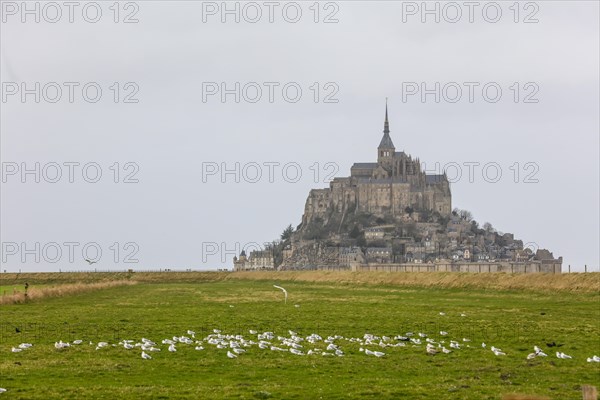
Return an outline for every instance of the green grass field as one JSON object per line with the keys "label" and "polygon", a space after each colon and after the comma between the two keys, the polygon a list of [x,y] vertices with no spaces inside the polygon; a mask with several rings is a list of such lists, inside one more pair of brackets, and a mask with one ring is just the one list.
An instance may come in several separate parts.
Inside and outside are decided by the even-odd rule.
{"label": "green grass field", "polygon": [[[561,292],[427,288],[384,285],[264,280],[227,280],[208,282],[178,283],[142,283],[25,303],[0,306],[0,386],[7,389],[0,399],[206,399],[230,398],[251,399],[338,399],[361,398],[386,399],[500,399],[511,393],[532,394],[553,399],[581,399],[581,384],[600,385],[600,363],[588,363],[585,358],[600,354],[600,297],[598,292]],[[338,335],[348,338],[362,338],[364,334],[393,336],[422,332],[449,348],[450,339],[460,341],[461,348],[446,354],[427,355],[424,344],[395,347],[366,346],[343,339],[335,340],[345,356],[298,355],[250,346],[237,359],[229,359],[224,350],[204,342],[202,351],[193,350],[195,345],[177,344],[178,352],[170,353],[161,341],[194,330],[199,341],[216,330],[257,341],[251,330],[289,337],[288,329],[304,337],[316,333],[323,337]],[[94,350],[100,340],[115,344],[124,339],[139,341],[142,337],[154,340],[163,351],[151,353],[153,360],[142,360],[140,348],[125,350],[122,345]],[[54,349],[56,340],[70,341],[82,339],[85,343],[62,350]],[[541,346],[548,356],[526,360],[535,345]],[[557,349],[574,357],[569,360],[557,359],[552,342],[563,346]],[[24,342],[34,343],[32,348],[13,354],[10,348]],[[360,346],[386,353],[382,358],[365,355]],[[303,350],[326,348],[327,344],[302,342]],[[273,284],[280,284],[290,292],[287,304]],[[500,347],[507,356],[494,356],[490,346]],[[272,344],[282,347],[276,338]]]}

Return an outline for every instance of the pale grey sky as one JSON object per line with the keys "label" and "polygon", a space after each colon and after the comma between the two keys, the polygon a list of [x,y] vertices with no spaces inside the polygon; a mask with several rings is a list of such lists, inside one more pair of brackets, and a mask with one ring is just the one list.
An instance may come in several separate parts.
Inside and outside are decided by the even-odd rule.
{"label": "pale grey sky", "polygon": [[[0,231],[4,245],[2,270],[19,271],[90,269],[80,252],[87,243],[91,259],[100,247],[99,269],[211,268],[230,267],[234,250],[277,238],[287,224],[299,224],[309,189],[328,186],[324,180],[331,171],[346,177],[353,162],[373,162],[382,133],[385,98],[389,98],[391,136],[396,146],[424,162],[428,170],[461,166],[463,175],[452,184],[453,206],[470,210],[481,224],[488,221],[500,230],[564,258],[564,266],[599,266],[599,3],[591,1],[556,1],[519,3],[518,16],[512,2],[479,2],[470,24],[467,7],[456,23],[447,22],[457,14],[445,3],[428,2],[429,8],[440,7],[440,23],[433,14],[421,15],[421,2],[367,2],[359,1],[276,3],[271,24],[265,3],[238,2],[240,22],[236,23],[232,14],[221,15],[221,2],[182,2],[148,1],[121,3],[117,24],[111,2],[97,2],[102,14],[98,22],[90,23],[97,7],[89,2],[77,3],[71,24],[66,6],[61,8],[62,18],[53,24],[57,10],[39,2],[39,24],[20,8],[22,3],[2,1],[1,48],[1,156],[3,171]],[[240,101],[208,92],[223,83],[231,90],[240,82]],[[422,102],[420,84],[432,90],[439,81],[440,102],[430,93]],[[40,164],[40,183],[29,173],[21,183],[21,167],[33,169]],[[234,169],[237,161],[240,173],[205,175],[213,167]],[[86,163],[88,181],[99,167],[103,175],[97,183],[88,183],[81,174]],[[472,183],[468,178],[468,163],[477,163]],[[92,103],[95,87],[103,89],[98,102]],[[503,90],[499,101],[492,103],[495,87]],[[35,83],[40,82],[40,103],[35,103]],[[303,90],[298,102],[291,102],[296,87]],[[22,102],[22,82],[32,91]],[[61,166],[62,178],[51,184],[57,167]],[[502,13],[498,22],[490,23],[498,6]],[[68,181],[69,162],[75,172],[73,184]],[[261,21],[250,23],[258,8],[262,13]],[[492,182],[497,167],[503,172],[497,183]],[[298,8],[302,13],[297,23],[290,22]],[[138,19],[138,23],[122,23],[125,16]],[[63,95],[52,104],[58,85]],[[462,98],[454,103],[457,87],[462,90]],[[263,97],[253,103],[258,85]],[[80,89],[88,83],[88,101]],[[69,84],[74,90],[73,103],[69,102]],[[263,176],[254,180],[257,164]],[[488,165],[488,176],[482,176],[482,166]],[[74,248],[74,261],[69,260],[69,248]],[[126,95],[139,102],[125,104]],[[269,87],[273,87],[273,102],[269,102]],[[288,84],[287,101],[281,88]],[[124,263],[128,255],[138,263]],[[323,23],[327,16],[338,23]],[[275,173],[270,183],[269,164]],[[475,89],[469,102],[469,85]],[[294,180],[297,167],[303,175]],[[337,103],[324,102],[327,95]],[[481,93],[487,83],[487,98]]]}

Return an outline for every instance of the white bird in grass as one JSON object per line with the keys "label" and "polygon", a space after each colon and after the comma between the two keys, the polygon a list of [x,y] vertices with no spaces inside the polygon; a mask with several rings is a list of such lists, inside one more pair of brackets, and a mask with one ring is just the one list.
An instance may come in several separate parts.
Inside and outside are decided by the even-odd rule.
{"label": "white bird in grass", "polygon": [[587,358],[587,362],[596,362],[600,363],[600,357],[595,355],[592,357]]}
{"label": "white bird in grass", "polygon": [[12,347],[12,351],[13,353],[17,353],[23,351],[22,349],[18,348]]}
{"label": "white bird in grass", "polygon": [[193,340],[189,338],[183,336],[179,338],[179,342],[182,343],[189,344],[193,344]]}
{"label": "white bird in grass", "polygon": [[[536,355],[534,357],[540,356],[538,357],[546,357],[547,355],[542,350],[542,349],[537,346],[534,346],[534,353],[531,353]],[[529,356],[528,354],[528,358],[529,360]]]}
{"label": "white bird in grass", "polygon": [[72,343],[76,345],[78,345],[82,343],[82,340],[74,340]]}
{"label": "white bird in grass", "polygon": [[22,343],[17,346],[21,349],[27,349],[33,346],[32,344],[28,343]]}
{"label": "white bird in grass", "polygon": [[123,346],[125,349],[130,350],[128,349],[132,349],[135,347],[129,343],[124,343]]}
{"label": "white bird in grass", "polygon": [[5,388],[0,388],[0,393],[3,393],[7,391]]}
{"label": "white bird in grass", "polygon": [[176,352],[177,350],[174,344],[171,344],[168,349],[168,351],[172,352]]}
{"label": "white bird in grass", "polygon": [[148,360],[152,359],[152,357],[146,353],[142,351],[141,356],[143,359]]}
{"label": "white bird in grass", "polygon": [[283,291],[284,295],[284,304],[288,303],[287,302],[288,293],[287,290],[282,287],[275,285],[272,286],[274,287],[282,291]]}
{"label": "white bird in grass", "polygon": [[368,349],[364,349],[365,354],[368,355],[373,355],[377,357],[381,357],[385,355],[385,353],[377,351],[372,351]]}
{"label": "white bird in grass", "polygon": [[227,353],[227,357],[231,359],[237,358],[237,355],[228,351]]}
{"label": "white bird in grass", "polygon": [[62,340],[58,341],[60,342],[55,342],[55,348],[59,350],[65,348],[70,347],[69,343],[62,342]]}
{"label": "white bird in grass", "polygon": [[556,352],[556,354],[557,358],[564,359],[571,359],[572,357],[562,352]]}

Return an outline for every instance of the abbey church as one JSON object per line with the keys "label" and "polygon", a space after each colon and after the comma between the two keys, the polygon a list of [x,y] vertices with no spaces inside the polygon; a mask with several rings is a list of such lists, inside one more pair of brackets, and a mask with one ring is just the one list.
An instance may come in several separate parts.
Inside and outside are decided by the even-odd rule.
{"label": "abbey church", "polygon": [[335,177],[327,189],[312,189],[306,203],[303,224],[308,223],[313,217],[323,217],[330,212],[363,212],[379,216],[387,216],[400,217],[408,207],[420,211],[433,211],[443,215],[449,215],[452,210],[449,182],[445,175],[429,175],[422,171],[419,159],[414,159],[403,151],[397,152],[390,135],[387,105],[386,106],[383,136],[377,149],[377,162],[355,163],[351,168],[351,175],[347,177]]}

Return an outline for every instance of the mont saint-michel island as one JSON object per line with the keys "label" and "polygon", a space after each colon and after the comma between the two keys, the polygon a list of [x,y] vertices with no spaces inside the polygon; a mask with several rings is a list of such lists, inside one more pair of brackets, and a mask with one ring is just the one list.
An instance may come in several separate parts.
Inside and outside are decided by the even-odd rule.
{"label": "mont saint-michel island", "polygon": [[264,249],[240,253],[239,258],[234,256],[234,270],[334,270],[420,272],[435,271],[460,272],[561,273],[562,257],[555,258],[549,250],[526,246],[511,233],[498,232],[489,221],[480,226],[468,210],[453,208],[450,182],[445,174],[428,174],[422,169],[420,159],[402,151],[397,151],[392,139],[386,104],[383,134],[376,149],[376,162],[357,162],[352,165],[349,177],[335,177],[327,188],[312,189],[307,198],[301,222],[295,229],[290,225],[281,233],[281,238],[265,245]]}

